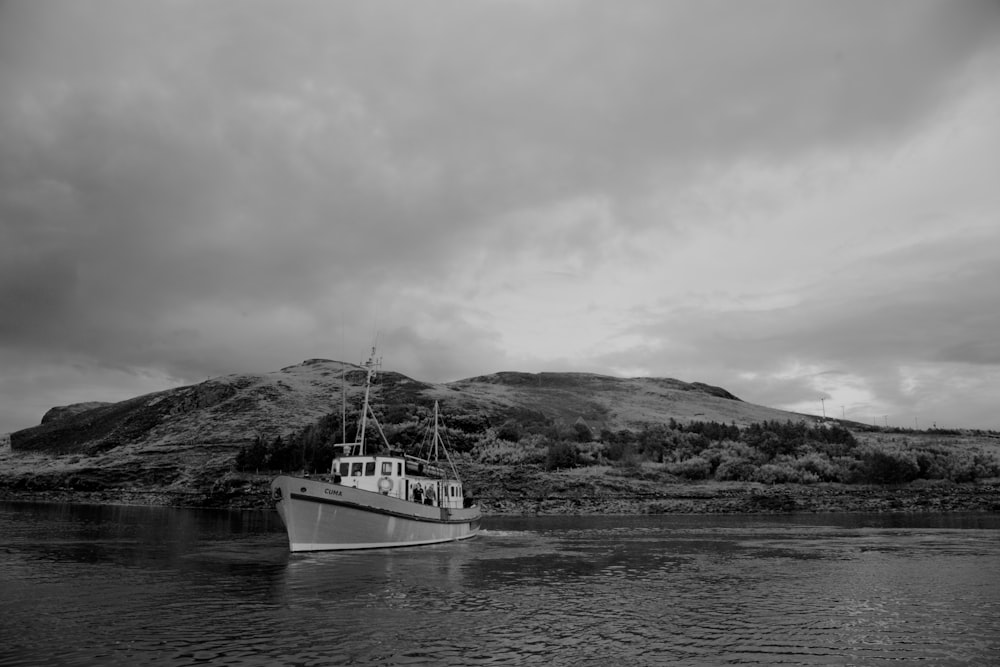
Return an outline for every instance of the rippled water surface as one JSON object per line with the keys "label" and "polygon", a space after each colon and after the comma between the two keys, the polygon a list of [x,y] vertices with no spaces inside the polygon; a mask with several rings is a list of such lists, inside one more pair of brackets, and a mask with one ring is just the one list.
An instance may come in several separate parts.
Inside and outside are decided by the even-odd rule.
{"label": "rippled water surface", "polygon": [[0,503],[0,665],[146,665],[519,664],[588,665],[723,664],[1000,665],[1000,515],[916,516],[831,515],[778,517],[685,516],[507,519],[488,519],[479,538],[456,544],[382,551],[290,555],[276,513]]}

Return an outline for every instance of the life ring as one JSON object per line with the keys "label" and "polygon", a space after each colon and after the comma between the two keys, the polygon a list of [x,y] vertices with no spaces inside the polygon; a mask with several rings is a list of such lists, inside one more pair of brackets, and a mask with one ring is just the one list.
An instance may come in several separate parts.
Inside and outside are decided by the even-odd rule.
{"label": "life ring", "polygon": [[378,481],[378,487],[379,491],[383,493],[387,493],[392,490],[393,486],[393,480],[387,477],[381,477]]}

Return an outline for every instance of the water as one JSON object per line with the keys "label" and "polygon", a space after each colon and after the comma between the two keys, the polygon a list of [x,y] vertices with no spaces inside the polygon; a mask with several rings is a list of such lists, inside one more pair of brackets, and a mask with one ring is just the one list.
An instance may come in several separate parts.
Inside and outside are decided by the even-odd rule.
{"label": "water", "polygon": [[448,545],[383,551],[290,555],[276,514],[133,507],[0,503],[0,665],[503,665],[507,664],[594,665],[617,664],[1000,665],[1000,515],[848,515],[760,517],[690,516],[488,519],[480,538]]}

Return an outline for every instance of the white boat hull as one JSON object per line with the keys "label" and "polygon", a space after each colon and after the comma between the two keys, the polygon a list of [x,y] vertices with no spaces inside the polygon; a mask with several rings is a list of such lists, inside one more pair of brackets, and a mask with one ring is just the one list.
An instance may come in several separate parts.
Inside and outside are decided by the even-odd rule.
{"label": "white boat hull", "polygon": [[378,493],[307,478],[279,476],[271,484],[272,496],[288,534],[291,552],[364,549],[425,545],[467,539],[475,536],[479,531],[481,516],[479,508],[448,508],[424,505]]}

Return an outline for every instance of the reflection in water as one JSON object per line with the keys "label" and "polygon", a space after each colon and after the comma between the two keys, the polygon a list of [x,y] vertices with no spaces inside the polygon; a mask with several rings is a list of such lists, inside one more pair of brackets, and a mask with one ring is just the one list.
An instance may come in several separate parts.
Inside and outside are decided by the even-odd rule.
{"label": "reflection in water", "polygon": [[492,664],[800,664],[987,664],[998,653],[997,624],[1000,602],[1000,517],[925,516],[679,517],[492,519],[476,540],[437,546],[381,551],[290,555],[276,514],[263,512],[216,512],[157,508],[0,504],[0,665],[147,664],[161,665]]}

